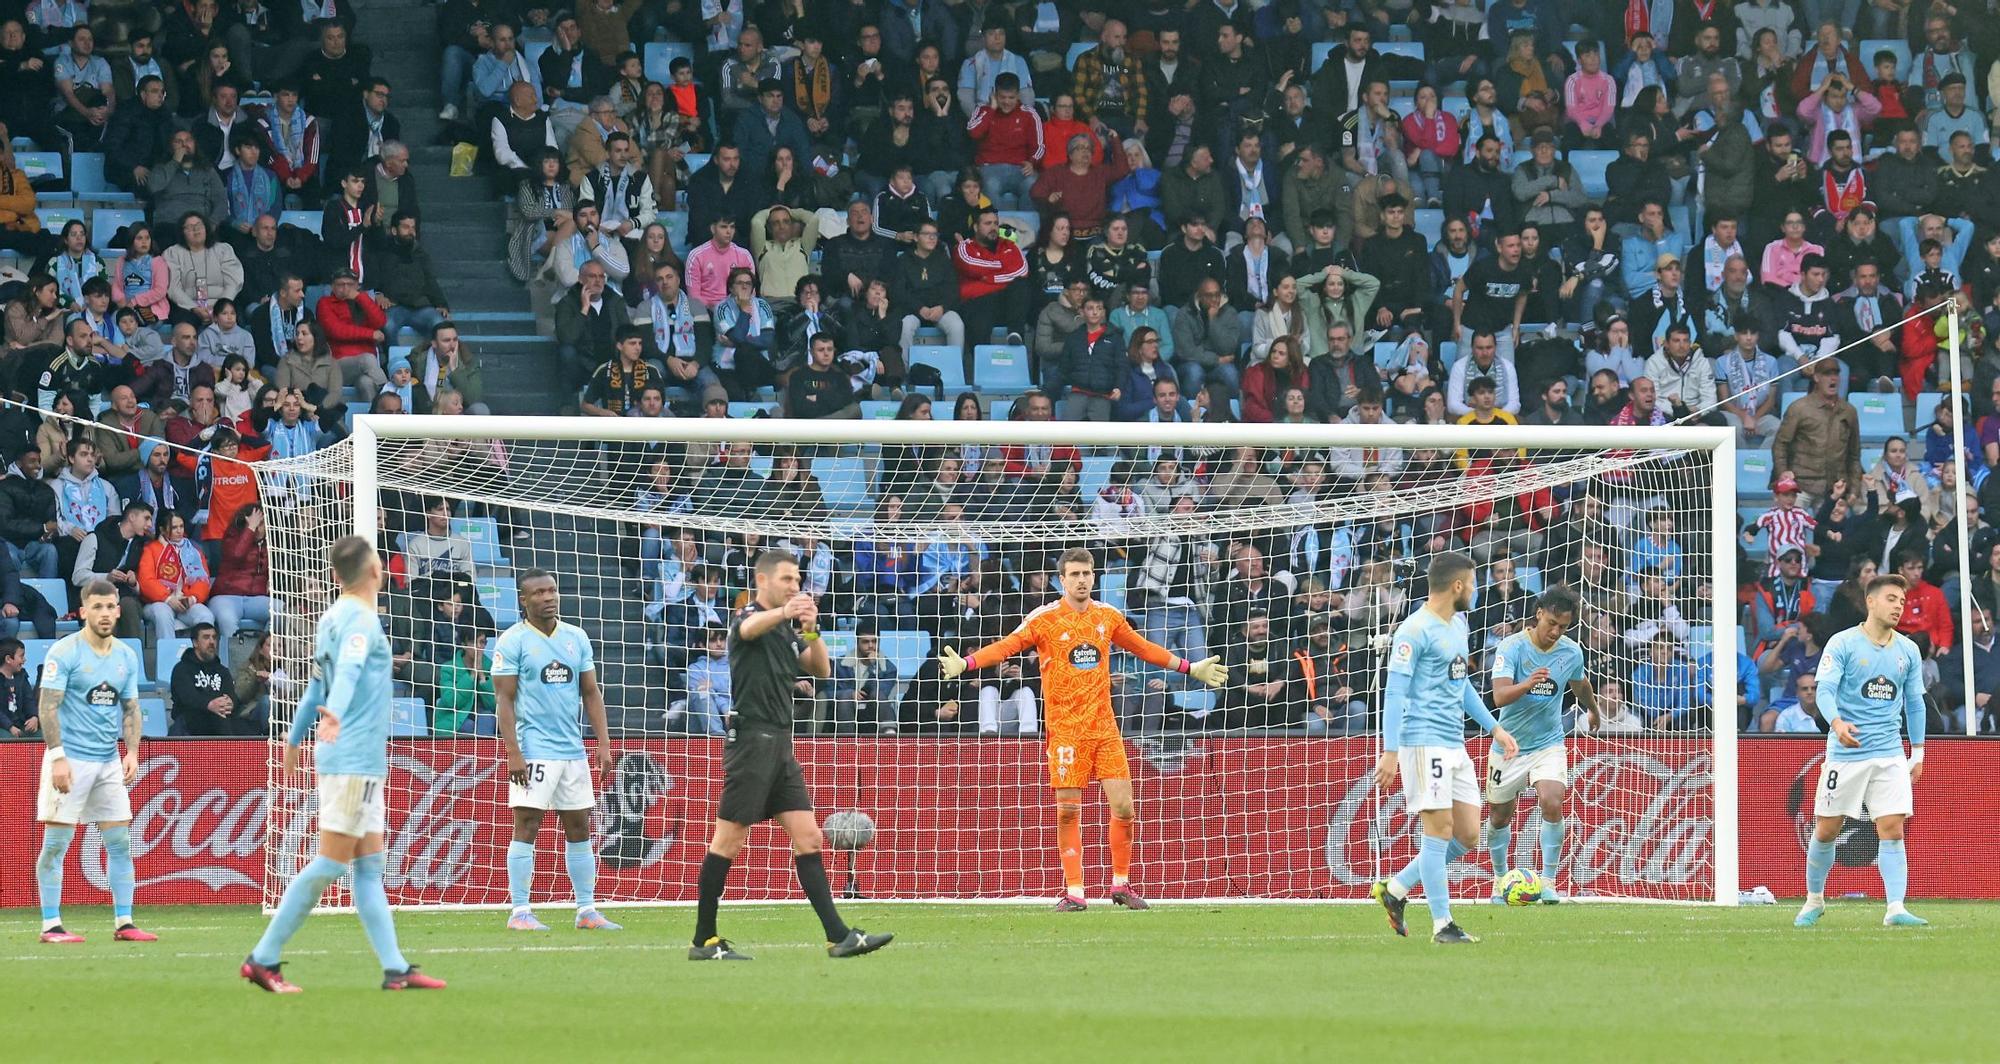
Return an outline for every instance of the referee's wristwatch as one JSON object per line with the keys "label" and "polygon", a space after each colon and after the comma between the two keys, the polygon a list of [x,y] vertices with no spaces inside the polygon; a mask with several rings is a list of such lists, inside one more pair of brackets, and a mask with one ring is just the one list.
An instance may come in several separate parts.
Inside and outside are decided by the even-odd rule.
{"label": "referee's wristwatch", "polygon": [[802,641],[811,642],[821,639],[821,633],[816,629],[810,629],[799,632]]}

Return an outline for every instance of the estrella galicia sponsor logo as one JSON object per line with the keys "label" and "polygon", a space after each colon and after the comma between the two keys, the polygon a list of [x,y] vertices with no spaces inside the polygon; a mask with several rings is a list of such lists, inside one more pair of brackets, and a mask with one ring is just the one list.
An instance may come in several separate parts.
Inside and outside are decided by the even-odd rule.
{"label": "estrella galicia sponsor logo", "polygon": [[1081,671],[1088,671],[1095,670],[1101,664],[1101,656],[1097,647],[1088,643],[1075,645],[1071,648],[1068,655],[1071,666]]}

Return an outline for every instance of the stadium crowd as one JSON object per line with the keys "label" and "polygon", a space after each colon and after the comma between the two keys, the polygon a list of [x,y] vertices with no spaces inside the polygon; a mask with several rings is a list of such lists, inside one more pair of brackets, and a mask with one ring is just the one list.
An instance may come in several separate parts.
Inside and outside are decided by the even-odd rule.
{"label": "stadium crowd", "polygon": [[[1988,615],[2000,586],[2000,537],[1980,517],[2000,452],[2000,187],[1989,108],[2000,95],[2000,27],[1992,0],[1278,0],[657,2],[450,0],[440,8],[442,119],[507,201],[510,272],[548,302],[562,372],[545,409],[587,416],[788,416],[1188,422],[1728,425],[1769,478],[1746,484],[1736,615],[1710,616],[1706,482],[1688,460],[1388,520],[1103,540],[1109,575],[1147,634],[1194,659],[1212,647],[1241,679],[1212,702],[1140,673],[1118,676],[1119,711],[1137,730],[1263,726],[1346,733],[1371,727],[1378,648],[1408,608],[1428,553],[1472,549],[1484,584],[1471,622],[1478,654],[1527,620],[1534,589],[1569,582],[1585,594],[1580,627],[1611,731],[1703,729],[1713,649],[1737,650],[1745,730],[1820,730],[1810,672],[1826,636],[1855,620],[1860,582],[1893,569],[1918,581],[1903,627],[1927,647],[1939,727],[1963,728],[1956,626],[1973,625],[1979,727],[1995,731],[2000,672]],[[91,431],[15,416],[0,524],[20,574],[68,576],[144,539],[130,624],[155,639],[214,620],[225,652],[248,615],[202,602],[258,582],[256,485],[226,485],[203,454],[295,456],[340,437],[347,389],[381,411],[465,412],[480,392],[419,236],[418,195],[382,80],[348,37],[354,11],[232,9],[202,1],[120,26],[130,55],[98,58],[90,33],[29,20],[0,26],[1,117],[41,147],[104,151],[108,179],[144,198],[150,219],[95,251],[88,233],[40,234],[26,175],[0,166],[5,241],[42,261],[9,305],[5,335],[15,392],[100,421]],[[613,448],[605,460],[632,488],[628,560],[681,731],[716,731],[729,707],[716,633],[745,589],[754,537],[697,537],[674,514],[860,519],[861,530],[996,520],[1094,522],[1432,492],[1552,459],[1548,454],[1386,448],[1270,453],[1167,447],[1110,455],[1065,448],[886,448],[868,461],[866,491],[828,500],[825,455],[743,448]],[[831,684],[805,690],[817,726],[851,730],[1034,731],[1033,664],[949,685],[884,648],[992,638],[1045,598],[1048,545],[863,536],[790,542],[850,636]],[[490,726],[489,616],[446,506],[406,502],[399,666],[441,733]],[[1956,493],[1973,516],[1974,617],[1958,617]],[[324,203],[320,234],[276,225],[276,211]],[[1949,397],[1949,357],[1961,358],[1972,394]],[[1856,415],[1862,403],[1891,404],[1890,428]],[[384,362],[406,328],[419,346]],[[152,434],[196,450],[140,446]]]}

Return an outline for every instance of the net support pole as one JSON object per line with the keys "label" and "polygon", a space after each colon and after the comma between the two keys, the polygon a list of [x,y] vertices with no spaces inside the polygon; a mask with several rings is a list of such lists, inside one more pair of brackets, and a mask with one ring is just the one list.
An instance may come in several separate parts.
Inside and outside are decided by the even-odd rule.
{"label": "net support pole", "polygon": [[371,417],[358,417],[353,420],[351,438],[353,447],[352,464],[354,533],[379,546],[378,539],[380,489],[378,471],[379,438]]}
{"label": "net support pole", "polygon": [[1738,700],[1737,657],[1741,632],[1737,620],[1736,527],[1736,438],[1732,430],[1709,454],[1712,464],[1711,539],[1714,549],[1711,616],[1718,637],[1711,641],[1711,666],[1713,678],[1713,780],[1715,904],[1725,906],[1739,905],[1738,736]]}
{"label": "net support pole", "polygon": [[1971,531],[1965,497],[1966,485],[1963,400],[1966,395],[1960,347],[1961,343],[1960,322],[1954,305],[1947,305],[1947,343],[1954,409],[1954,464],[1956,488],[1951,502],[1955,518],[1958,560],[1960,622],[1958,635],[1961,655],[1964,727],[1967,737],[1977,736],[1976,690],[1974,684],[1973,630],[1973,587],[1971,577]]}

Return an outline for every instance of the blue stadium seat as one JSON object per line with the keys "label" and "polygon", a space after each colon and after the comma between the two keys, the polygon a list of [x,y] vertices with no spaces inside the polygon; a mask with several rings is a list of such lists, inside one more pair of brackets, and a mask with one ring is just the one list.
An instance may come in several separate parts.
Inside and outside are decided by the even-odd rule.
{"label": "blue stadium seat", "polygon": [[1318,71],[1336,46],[1334,42],[1328,41],[1315,42],[1312,47],[1310,69],[1314,72]]}
{"label": "blue stadium seat", "polygon": [[389,730],[390,737],[424,737],[430,734],[427,708],[423,699],[412,697],[392,697]]}
{"label": "blue stadium seat", "polygon": [[1874,68],[1874,57],[1877,51],[1887,50],[1897,54],[1897,74],[1899,78],[1908,78],[1911,69],[1912,57],[1910,46],[1904,39],[1881,39],[1862,39],[1855,47],[1856,54],[1864,67],[1872,76]]}
{"label": "blue stadium seat", "polygon": [[[1919,432],[1934,420],[1937,405],[1946,398],[1946,392],[1927,391],[1917,394],[1915,410],[1915,421]],[[1911,448],[1914,451],[1921,451],[1921,446]]]}
{"label": "blue stadium seat", "polygon": [[812,474],[819,483],[822,495],[828,507],[837,511],[856,511],[872,506],[867,467],[861,457],[822,456],[812,460]]}
{"label": "blue stadium seat", "polygon": [[689,153],[684,156],[690,175],[707,165],[712,155],[705,153]]}
{"label": "blue stadium seat", "polygon": [[1714,628],[1710,625],[1696,625],[1690,627],[1686,650],[1691,658],[1700,659],[1712,656],[1714,640]]}
{"label": "blue stadium seat", "polygon": [[1736,454],[1736,494],[1739,499],[1763,499],[1771,497],[1770,484],[1772,473],[1772,461],[1770,452],[1766,450],[1737,449]]}
{"label": "blue stadium seat", "polygon": [[1427,58],[1424,44],[1416,41],[1392,41],[1376,41],[1373,48],[1381,54],[1401,56],[1422,61]]}
{"label": "blue stadium seat", "polygon": [[1463,119],[1469,112],[1471,108],[1469,99],[1463,92],[1440,94],[1440,109],[1445,113]]}
{"label": "blue stadium seat", "polygon": [[1173,695],[1176,704],[1180,709],[1190,714],[1205,715],[1215,709],[1215,692],[1205,687],[1176,690]]}
{"label": "blue stadium seat", "polygon": [[751,402],[738,401],[729,403],[728,416],[733,417],[752,417],[759,413],[774,417],[778,415],[778,404],[774,402]]}
{"label": "blue stadium seat", "polygon": [[644,47],[643,58],[645,74],[648,80],[659,82],[663,85],[671,84],[671,61],[677,57],[685,57],[693,61],[693,46],[687,43],[675,42],[647,42]]}
{"label": "blue stadium seat", "polygon": [[1513,151],[1512,157],[1514,165],[1517,168],[1526,163],[1532,159],[1532,149],[1526,148],[1520,148]]}
{"label": "blue stadium seat", "polygon": [[1098,600],[1123,612],[1127,605],[1128,575],[1124,572],[1104,572],[1098,579],[1095,596]]}
{"label": "blue stadium seat", "polygon": [[1400,344],[1390,341],[1382,341],[1375,344],[1373,350],[1374,361],[1379,369],[1386,371],[1395,367],[1397,363]]}
{"label": "blue stadium seat", "polygon": [[1427,208],[1420,208],[1414,211],[1412,227],[1421,236],[1429,246],[1435,246],[1441,237],[1445,216],[1441,209]]}
{"label": "blue stadium seat", "polygon": [[143,723],[143,735],[148,738],[162,738],[168,736],[171,722],[166,701],[160,697],[151,695],[142,695],[139,700],[142,711]]}
{"label": "blue stadium seat", "polygon": [[1608,188],[1605,177],[1609,164],[1619,157],[1619,151],[1581,149],[1570,152],[1568,161],[1576,171],[1584,191],[1594,199],[1602,199],[1608,195]]}
{"label": "blue stadium seat", "polygon": [[689,249],[688,232],[689,217],[685,209],[658,213],[655,220],[667,228],[671,245],[684,254]]}
{"label": "blue stadium seat", "polygon": [[822,630],[822,639],[825,643],[830,660],[836,663],[854,652],[856,636],[854,632],[849,630]]}
{"label": "blue stadium seat", "polygon": [[[44,232],[53,235],[59,234],[65,226],[72,221],[86,222],[86,212],[78,206],[65,206],[63,207],[39,207],[36,214],[41,223]],[[41,199],[46,200],[46,196],[38,193]]]}
{"label": "blue stadium seat", "polygon": [[542,54],[552,46],[552,41],[523,41],[521,47],[530,62],[538,65]]}
{"label": "blue stadium seat", "polygon": [[974,380],[982,390],[1023,393],[1033,387],[1027,347],[1023,346],[980,344],[974,347]]}
{"label": "blue stadium seat", "polygon": [[1544,584],[1542,572],[1539,568],[1530,566],[1517,566],[1515,573],[1516,581],[1526,590],[1534,594],[1541,594]]}
{"label": "blue stadium seat", "polygon": [[133,194],[115,188],[108,183],[105,174],[105,157],[102,153],[78,152],[71,155],[71,186],[80,198],[101,201],[131,201],[135,199]]}
{"label": "blue stadium seat", "polygon": [[35,589],[53,607],[60,616],[67,608],[68,584],[59,578],[23,578],[22,583]]}
{"label": "blue stadium seat", "polygon": [[322,213],[315,211],[283,211],[279,220],[281,225],[292,225],[317,235],[321,235]]}
{"label": "blue stadium seat", "polygon": [[1036,213],[1028,211],[999,211],[998,216],[1001,223],[1014,229],[1019,237],[1018,243],[1024,247],[1031,246],[1039,233],[1040,218]]}
{"label": "blue stadium seat", "polygon": [[169,682],[174,668],[191,644],[191,640],[182,636],[159,640],[156,645],[152,671],[152,677],[156,682],[165,683]]}
{"label": "blue stadium seat", "polygon": [[[47,180],[61,181],[65,175],[63,156],[57,152],[31,151],[33,152],[16,152],[15,157],[16,164],[32,182]],[[39,188],[38,195],[47,196]]]}
{"label": "blue stadium seat", "polygon": [[870,400],[859,403],[860,412],[863,419],[876,420],[893,420],[899,409],[901,404],[895,401],[884,401]]}
{"label": "blue stadium seat", "polygon": [[496,567],[510,564],[501,547],[497,521],[491,517],[465,517],[452,519],[450,531],[455,534],[466,536],[472,545],[473,562],[475,566]]}
{"label": "blue stadium seat", "polygon": [[497,629],[504,630],[520,619],[516,578],[509,576],[496,576],[478,580],[474,586],[480,602],[491,614]]}
{"label": "blue stadium seat", "polygon": [[958,391],[969,387],[971,383],[966,380],[962,353],[958,348],[939,345],[917,345],[912,348],[909,364],[930,366],[939,372],[945,389],[949,391]]}
{"label": "blue stadium seat", "polygon": [[891,630],[880,633],[882,655],[894,664],[900,677],[906,681],[913,678],[931,654],[931,638],[928,632],[917,630]]}
{"label": "blue stadium seat", "polygon": [[1691,215],[1688,206],[1683,203],[1670,206],[1668,210],[1671,228],[1678,233],[1691,234]]}
{"label": "blue stadium seat", "polygon": [[1794,403],[1803,398],[1809,393],[1805,391],[1788,391],[1780,394],[1780,416]]}
{"label": "blue stadium seat", "polygon": [[995,421],[1008,421],[1014,400],[1010,398],[997,398],[989,401],[986,405],[986,420]]}
{"label": "blue stadium seat", "polygon": [[1860,435],[1864,443],[1879,443],[1891,436],[1903,435],[1904,431],[1903,406],[1900,394],[1862,393],[1850,397],[1850,402],[1857,410]]}
{"label": "blue stadium seat", "polygon": [[1065,65],[1066,69],[1073,71],[1080,56],[1085,53],[1094,49],[1098,46],[1098,42],[1092,41],[1080,41],[1070,45],[1065,56]]}
{"label": "blue stadium seat", "polygon": [[111,248],[115,237],[119,229],[146,223],[145,211],[140,209],[112,208],[99,208],[91,213],[92,247],[101,250]]}
{"label": "blue stadium seat", "polygon": [[1099,490],[1109,484],[1112,469],[1117,460],[1116,454],[1086,453],[1082,458],[1079,485],[1079,490],[1085,500],[1094,500]]}
{"label": "blue stadium seat", "polygon": [[35,639],[23,639],[25,658],[25,670],[29,676],[38,678],[44,661],[57,640],[33,638]]}
{"label": "blue stadium seat", "polygon": [[1443,341],[1437,345],[1437,351],[1438,357],[1444,369],[1448,372],[1458,357],[1458,346],[1456,341]]}

